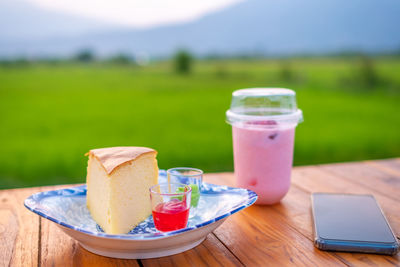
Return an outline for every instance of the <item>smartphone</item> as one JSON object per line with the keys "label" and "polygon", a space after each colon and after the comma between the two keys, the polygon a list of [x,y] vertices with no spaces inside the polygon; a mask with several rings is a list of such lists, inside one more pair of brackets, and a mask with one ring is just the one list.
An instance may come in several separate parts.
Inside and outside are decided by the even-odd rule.
{"label": "smartphone", "polygon": [[382,211],[375,199],[372,195],[339,194],[323,193],[313,193],[311,197],[313,218],[314,222],[314,242],[317,248],[324,250],[355,252],[373,253],[393,255],[397,253],[399,249],[399,244]]}

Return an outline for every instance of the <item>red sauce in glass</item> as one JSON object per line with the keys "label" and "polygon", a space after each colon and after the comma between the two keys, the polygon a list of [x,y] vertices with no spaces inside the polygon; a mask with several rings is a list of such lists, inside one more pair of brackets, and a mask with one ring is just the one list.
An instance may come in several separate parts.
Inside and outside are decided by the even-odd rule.
{"label": "red sauce in glass", "polygon": [[173,199],[167,202],[158,204],[152,211],[154,223],[156,228],[160,231],[171,231],[181,229],[186,227],[188,221],[189,213],[189,207],[187,207],[185,202],[177,199]]}

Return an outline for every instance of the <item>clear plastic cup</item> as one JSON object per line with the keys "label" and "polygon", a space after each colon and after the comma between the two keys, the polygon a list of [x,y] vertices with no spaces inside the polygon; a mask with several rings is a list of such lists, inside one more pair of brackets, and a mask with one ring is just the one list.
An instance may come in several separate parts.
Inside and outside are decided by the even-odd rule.
{"label": "clear plastic cup", "polygon": [[230,109],[226,112],[227,122],[232,125],[235,175],[237,186],[246,188],[255,191],[258,196],[257,204],[273,204],[279,202],[289,190],[293,155],[295,126],[303,120],[302,111],[297,108],[296,95],[293,90],[281,88],[250,88],[233,91]]}
{"label": "clear plastic cup", "polygon": [[[197,215],[198,211],[197,207],[198,207],[201,194],[200,194],[202,182],[203,175],[203,171],[199,169],[195,168],[187,167],[174,167],[176,168],[171,168],[167,170],[168,182],[175,183],[180,183],[185,184],[190,186],[192,190],[191,195],[191,205],[189,219],[193,218]],[[177,189],[182,191],[182,188]]]}

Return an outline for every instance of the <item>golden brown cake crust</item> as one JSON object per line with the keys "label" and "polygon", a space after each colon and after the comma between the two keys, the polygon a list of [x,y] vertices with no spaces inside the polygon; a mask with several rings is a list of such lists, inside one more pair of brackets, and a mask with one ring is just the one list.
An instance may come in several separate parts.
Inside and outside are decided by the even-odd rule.
{"label": "golden brown cake crust", "polygon": [[103,166],[106,171],[109,175],[119,166],[125,163],[130,162],[145,154],[152,153],[157,153],[157,151],[153,149],[145,147],[112,147],[108,148],[91,149],[86,155],[90,155],[96,157],[100,162]]}

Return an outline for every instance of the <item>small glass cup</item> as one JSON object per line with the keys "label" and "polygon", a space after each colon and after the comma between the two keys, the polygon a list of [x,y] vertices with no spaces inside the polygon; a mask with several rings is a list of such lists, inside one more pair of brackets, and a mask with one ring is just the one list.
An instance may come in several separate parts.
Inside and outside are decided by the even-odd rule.
{"label": "small glass cup", "polygon": [[199,169],[195,168],[185,167],[177,167],[175,168],[171,168],[167,170],[168,182],[177,183],[181,183],[190,186],[192,190],[191,197],[191,206],[189,218],[194,218],[197,214],[199,201],[203,175],[203,171]]}
{"label": "small glass cup", "polygon": [[184,228],[187,226],[189,216],[192,190],[190,186],[179,183],[164,183],[155,185],[150,188],[150,194],[153,218],[156,229],[163,232],[172,231]]}

